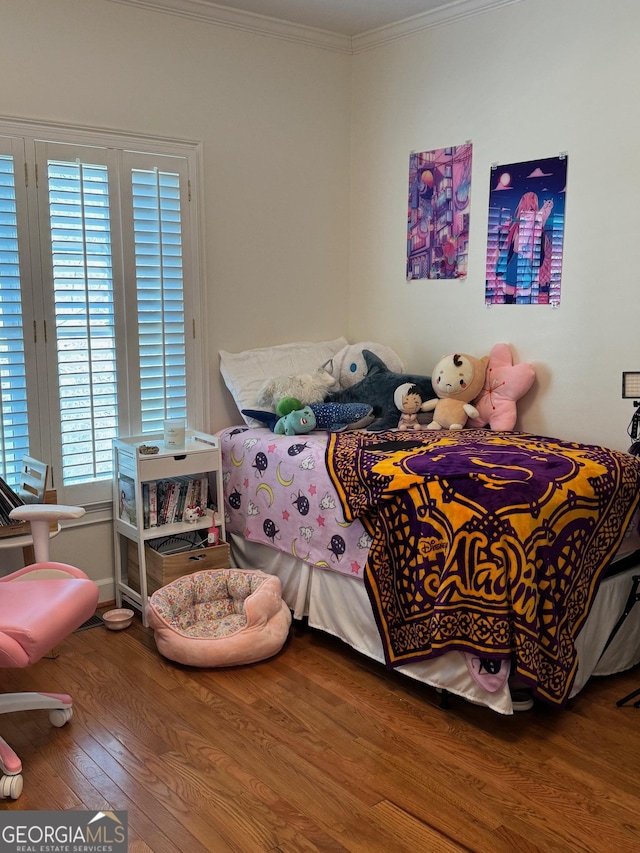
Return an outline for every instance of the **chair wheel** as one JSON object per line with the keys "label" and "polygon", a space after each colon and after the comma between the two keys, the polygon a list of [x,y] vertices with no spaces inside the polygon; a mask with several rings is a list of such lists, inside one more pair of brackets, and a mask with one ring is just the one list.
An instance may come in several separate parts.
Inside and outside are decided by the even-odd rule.
{"label": "chair wheel", "polygon": [[72,708],[65,709],[54,709],[49,712],[49,719],[52,725],[56,727],[62,727],[71,718],[73,713]]}
{"label": "chair wheel", "polygon": [[21,774],[9,775],[11,776],[3,775],[0,779],[0,797],[5,798],[17,799],[21,795],[23,788],[23,778]]}

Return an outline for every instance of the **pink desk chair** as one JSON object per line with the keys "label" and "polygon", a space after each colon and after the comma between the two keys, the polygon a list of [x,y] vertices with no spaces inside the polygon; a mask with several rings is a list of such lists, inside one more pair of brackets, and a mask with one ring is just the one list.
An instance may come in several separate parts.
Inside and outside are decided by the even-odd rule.
{"label": "pink desk chair", "polygon": [[[16,508],[9,514],[15,521],[30,521],[36,563],[0,578],[0,669],[26,667],[37,662],[93,615],[97,607],[99,591],[97,585],[78,569],[68,565],[49,561],[49,522],[82,517],[84,508],[57,505],[31,504]],[[57,727],[64,725],[72,716],[72,699],[68,694],[34,693],[0,694],[0,714],[37,709],[48,709],[50,722]],[[18,799],[23,787],[21,759],[0,736],[0,798]]]}

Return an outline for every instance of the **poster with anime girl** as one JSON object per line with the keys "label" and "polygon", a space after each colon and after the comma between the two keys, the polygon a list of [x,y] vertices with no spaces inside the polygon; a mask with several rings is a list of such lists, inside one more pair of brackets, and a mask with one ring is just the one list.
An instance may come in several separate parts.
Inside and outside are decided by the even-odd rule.
{"label": "poster with anime girl", "polygon": [[411,154],[409,166],[409,190],[407,244],[407,280],[418,279],[458,279],[467,275],[472,149],[471,142],[462,145]]}
{"label": "poster with anime girl", "polygon": [[492,167],[488,225],[485,294],[485,304],[536,304],[559,305],[564,231],[567,166],[567,155],[514,164]]}

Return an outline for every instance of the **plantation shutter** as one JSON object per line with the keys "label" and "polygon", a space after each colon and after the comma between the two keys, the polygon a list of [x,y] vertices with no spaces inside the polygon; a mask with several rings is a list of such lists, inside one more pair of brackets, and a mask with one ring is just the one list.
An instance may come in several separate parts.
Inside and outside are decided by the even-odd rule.
{"label": "plantation shutter", "polygon": [[19,240],[18,219],[27,219],[23,172],[24,152],[23,141],[0,136],[0,383],[1,387],[0,408],[0,476],[13,486],[21,479],[21,458],[29,453],[29,431],[25,329],[25,311],[23,307],[22,280],[29,280],[29,272],[26,236],[28,232],[24,231]]}
{"label": "plantation shutter", "polygon": [[186,418],[187,410],[183,237],[183,205],[181,193],[186,186],[185,163],[174,158],[159,158],[159,165],[147,169],[139,167],[140,155],[125,154],[124,161],[131,183],[131,206],[133,223],[138,337],[137,342],[140,372],[140,420],[142,432],[162,431],[164,418]]}
{"label": "plantation shutter", "polygon": [[[112,156],[105,150],[36,142],[36,156],[38,164],[40,225],[49,361],[50,406],[56,417],[51,426],[51,454],[58,463],[63,487],[78,487],[112,479],[112,442],[118,433],[118,367],[116,363],[116,326],[114,304],[114,245],[110,186],[118,184]],[[84,492],[76,488],[77,496]]]}
{"label": "plantation shutter", "polygon": [[0,476],[17,483],[23,455],[35,456],[49,463],[60,501],[85,505],[111,498],[112,444],[114,437],[162,432],[165,418],[185,417],[190,428],[203,429],[207,402],[203,337],[204,303],[198,280],[197,219],[191,201],[190,171],[196,164],[195,145],[138,139],[119,137],[84,131],[78,134],[51,131],[48,141],[23,129],[0,138]]}

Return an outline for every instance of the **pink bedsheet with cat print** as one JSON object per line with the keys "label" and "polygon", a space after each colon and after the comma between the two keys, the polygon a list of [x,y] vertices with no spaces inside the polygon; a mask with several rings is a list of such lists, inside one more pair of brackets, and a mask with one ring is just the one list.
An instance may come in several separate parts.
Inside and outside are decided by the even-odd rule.
{"label": "pink bedsheet with cat print", "polygon": [[362,577],[371,539],[359,521],[346,522],[334,487],[328,475],[325,461],[327,432],[319,432],[295,436],[276,435],[267,428],[232,427],[219,432],[223,468],[225,520],[227,531],[287,553],[315,566],[349,575]]}

